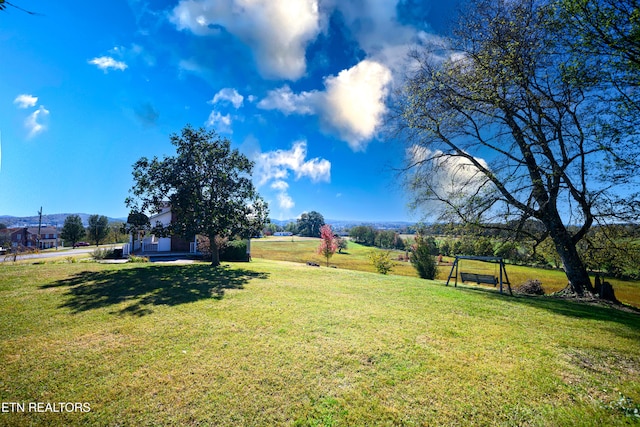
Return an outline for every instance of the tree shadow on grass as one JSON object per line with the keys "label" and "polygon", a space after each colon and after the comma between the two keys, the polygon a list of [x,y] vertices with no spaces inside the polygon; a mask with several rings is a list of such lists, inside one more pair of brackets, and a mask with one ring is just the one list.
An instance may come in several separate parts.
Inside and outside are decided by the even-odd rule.
{"label": "tree shadow on grass", "polygon": [[142,316],[153,313],[152,306],[164,305],[171,306],[189,303],[204,299],[222,299],[226,289],[241,289],[253,279],[267,279],[269,274],[243,269],[232,269],[226,266],[214,268],[208,265],[184,265],[182,266],[153,266],[122,269],[113,271],[82,272],[70,277],[41,287],[46,288],[67,287],[66,300],[59,308],[67,308],[76,313],[128,303],[126,307],[110,312],[113,314]]}
{"label": "tree shadow on grass", "polygon": [[594,320],[604,322],[615,322],[626,326],[639,333],[640,333],[640,310],[634,307],[609,305],[605,302],[595,302],[591,303],[567,298],[554,297],[549,295],[543,296],[537,296],[521,295],[515,294],[512,296],[507,293],[502,295],[493,289],[477,287],[458,287],[458,289],[464,292],[472,292],[481,293],[492,299],[506,299],[515,303],[527,305],[535,308],[542,309],[561,315],[569,317]]}

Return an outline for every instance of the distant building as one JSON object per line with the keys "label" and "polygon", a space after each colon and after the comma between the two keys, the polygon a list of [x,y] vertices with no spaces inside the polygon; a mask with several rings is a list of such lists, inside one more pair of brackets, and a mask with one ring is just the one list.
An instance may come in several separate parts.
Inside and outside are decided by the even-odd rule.
{"label": "distant building", "polygon": [[26,227],[9,229],[11,245],[14,249],[18,247],[45,249],[57,247],[60,245],[60,241],[58,231],[55,227],[48,226],[40,227],[40,232],[38,235],[38,227]]}
{"label": "distant building", "polygon": [[292,232],[288,232],[284,231],[286,232],[276,232],[272,235],[277,236],[292,236],[293,234]]}

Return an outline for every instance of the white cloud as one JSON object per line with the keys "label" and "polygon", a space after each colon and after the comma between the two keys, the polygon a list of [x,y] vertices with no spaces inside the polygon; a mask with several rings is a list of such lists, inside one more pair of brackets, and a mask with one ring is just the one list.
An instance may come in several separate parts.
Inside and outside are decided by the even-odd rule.
{"label": "white cloud", "polygon": [[310,160],[306,160],[307,152],[307,145],[306,141],[296,141],[290,150],[277,150],[259,154],[256,159],[256,174],[258,178],[259,185],[263,185],[272,180],[283,180],[289,177],[289,172],[293,172],[296,180],[303,178],[309,178],[313,182],[330,181],[330,177],[331,163],[325,159],[315,158]]}
{"label": "white cloud", "polygon": [[310,115],[316,113],[318,106],[322,101],[322,93],[318,91],[302,92],[296,95],[287,84],[282,87],[268,92],[267,96],[257,104],[258,108],[269,110],[278,110],[286,115],[293,114]]}
{"label": "white cloud", "polygon": [[215,128],[216,131],[220,133],[232,133],[232,128],[231,126],[232,122],[230,114],[222,115],[221,113],[214,110],[210,114],[206,122],[206,126]]}
{"label": "white cloud", "polygon": [[[487,178],[468,158],[446,154],[438,150],[431,150],[427,148],[419,146],[414,146],[409,149],[408,154],[411,160],[412,164],[420,164],[420,168],[430,168],[428,173],[423,172],[423,176],[428,177],[428,185],[431,190],[442,197],[453,199],[463,198],[477,193],[480,188],[486,183]],[[490,170],[488,163],[484,159],[475,157],[473,159],[485,169]]]}
{"label": "white cloud", "polygon": [[386,110],[385,102],[388,92],[388,85],[392,78],[390,70],[376,61],[365,60],[350,69],[341,71],[336,77],[330,77],[325,81],[326,91],[326,101],[322,115],[322,120],[344,140],[348,143],[352,150],[359,151],[364,149],[368,141],[374,136]]}
{"label": "white cloud", "polygon": [[119,58],[124,62],[131,63],[140,60],[142,60],[147,66],[152,67],[156,65],[157,61],[155,57],[141,45],[133,43],[129,47],[123,46],[116,46],[108,51],[112,59]]}
{"label": "white cloud", "polygon": [[294,174],[294,179],[308,178],[313,182],[330,182],[330,175],[331,163],[325,159],[316,158],[307,160],[307,146],[306,141],[296,141],[290,150],[279,150],[263,153],[258,152],[255,156],[256,165],[255,174],[258,180],[258,185],[262,186],[270,182],[270,188],[277,191],[278,206],[285,211],[292,209],[295,205],[293,198],[288,194],[289,184],[286,180],[290,178],[290,174]]}
{"label": "white cloud", "polygon": [[45,107],[41,106],[35,111],[29,115],[25,121],[25,126],[29,131],[28,137],[30,138],[35,136],[40,133],[46,129],[45,123],[41,123],[48,117],[50,113]]}
{"label": "white cloud", "polygon": [[284,210],[288,210],[292,209],[295,205],[295,204],[292,198],[285,192],[280,192],[277,197],[279,206],[279,207]]}
{"label": "white cloud", "polygon": [[228,102],[232,104],[236,109],[240,108],[243,104],[244,97],[238,93],[236,89],[230,88],[223,88],[217,93],[216,93],[211,101],[208,102],[211,104],[216,104],[220,102]]}
{"label": "white cloud", "polygon": [[286,114],[317,114],[323,126],[328,133],[336,134],[339,138],[347,142],[354,152],[364,150],[369,140],[374,137],[386,111],[385,103],[389,90],[389,85],[392,79],[391,71],[379,62],[368,60],[364,60],[353,67],[342,71],[336,76],[331,76],[325,79],[325,91],[307,91],[296,94],[286,85],[270,92],[258,104],[259,109],[278,110]]}
{"label": "white cloud", "polygon": [[35,106],[39,98],[29,94],[20,94],[15,98],[14,103],[18,105],[18,108],[27,109],[25,108],[33,107]]}
{"label": "white cloud", "polygon": [[106,72],[110,69],[115,69],[123,71],[127,68],[127,64],[121,61],[118,61],[111,57],[105,56],[97,57],[87,61],[91,64],[95,65]]}
{"label": "white cloud", "polygon": [[271,78],[298,79],[306,72],[305,52],[307,44],[316,38],[320,31],[318,0],[181,0],[171,13],[170,19],[179,30],[188,30],[197,35],[214,35],[220,32],[219,27],[223,27],[252,49],[260,72],[264,77]]}
{"label": "white cloud", "polygon": [[184,72],[189,72],[197,74],[203,73],[206,70],[201,66],[193,59],[184,59],[179,61],[178,68],[181,74]]}
{"label": "white cloud", "polygon": [[282,191],[286,191],[289,187],[289,185],[287,182],[280,180],[276,180],[278,181],[274,181],[271,185],[271,188],[274,189]]}

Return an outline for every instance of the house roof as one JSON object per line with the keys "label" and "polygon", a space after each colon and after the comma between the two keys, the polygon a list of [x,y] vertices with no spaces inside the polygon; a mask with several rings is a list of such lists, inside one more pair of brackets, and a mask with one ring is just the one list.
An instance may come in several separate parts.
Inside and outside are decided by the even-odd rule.
{"label": "house roof", "polygon": [[[16,228],[9,228],[8,231],[12,234],[19,232],[24,232],[25,228],[28,234],[37,235],[38,233],[38,227],[18,227]],[[40,234],[58,234],[57,228],[50,226],[43,226],[40,230]]]}
{"label": "house roof", "polygon": [[[56,228],[55,227],[45,226],[47,227],[42,226],[40,230],[40,234],[57,234],[58,232]],[[38,234],[38,227],[28,227],[27,230],[30,234]]]}

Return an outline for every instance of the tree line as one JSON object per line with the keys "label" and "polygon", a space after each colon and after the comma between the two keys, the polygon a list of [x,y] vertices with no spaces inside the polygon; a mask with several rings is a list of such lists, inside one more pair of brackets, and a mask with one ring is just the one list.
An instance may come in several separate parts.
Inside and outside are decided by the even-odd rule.
{"label": "tree line", "polygon": [[85,239],[97,246],[106,241],[117,243],[126,241],[127,237],[127,233],[124,222],[112,222],[111,224],[106,216],[96,214],[89,216],[87,227],[84,226],[79,215],[70,215],[66,218],[60,234],[60,238],[74,246]]}

